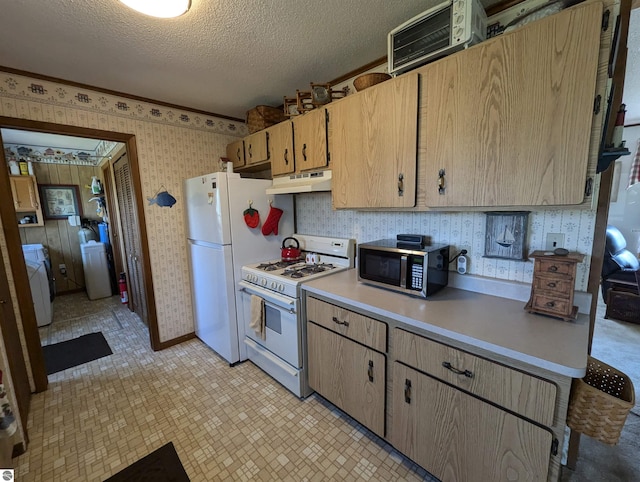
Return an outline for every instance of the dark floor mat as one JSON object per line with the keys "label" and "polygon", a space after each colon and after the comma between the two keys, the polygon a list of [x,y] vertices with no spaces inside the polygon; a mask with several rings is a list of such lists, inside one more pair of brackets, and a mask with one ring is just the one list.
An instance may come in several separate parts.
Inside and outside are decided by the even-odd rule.
{"label": "dark floor mat", "polygon": [[184,469],[172,442],[170,442],[163,446],[114,475],[104,481],[106,482],[189,482],[190,480]]}
{"label": "dark floor mat", "polygon": [[44,346],[42,347],[43,351],[46,369],[48,375],[98,359],[112,354],[113,353],[101,331],[81,336],[71,340]]}

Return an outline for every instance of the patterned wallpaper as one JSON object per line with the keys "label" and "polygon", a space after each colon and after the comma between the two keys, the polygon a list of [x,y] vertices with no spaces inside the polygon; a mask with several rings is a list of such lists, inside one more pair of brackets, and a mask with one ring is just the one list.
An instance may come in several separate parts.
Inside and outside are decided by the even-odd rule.
{"label": "patterned wallpaper", "polygon": [[193,332],[192,318],[182,195],[182,179],[219,170],[218,158],[225,155],[227,143],[247,134],[245,124],[160,106],[46,81],[0,72],[0,116],[19,118],[135,134],[142,186],[142,195],[144,199],[153,197],[160,187],[164,186],[179,202],[170,209],[144,205],[159,328],[160,340],[165,341]]}
{"label": "patterned wallpaper", "polygon": [[[468,274],[500,279],[531,283],[534,262],[484,258],[486,215],[481,212],[440,213],[436,212],[373,212],[346,210],[332,211],[330,193],[310,193],[296,196],[297,231],[304,234],[333,236],[354,238],[359,243],[385,238],[394,238],[397,233],[425,234],[431,237],[432,242],[451,244],[453,254],[465,248],[468,252]],[[587,255],[591,254],[595,221],[595,211],[583,210],[542,210],[531,212],[528,217],[527,238],[525,246],[528,252],[545,248],[546,233],[565,233],[565,248]],[[582,291],[587,289],[590,261],[591,256],[587,256],[584,263],[578,264],[577,271],[576,289]],[[451,264],[450,269],[454,269],[456,264]]]}

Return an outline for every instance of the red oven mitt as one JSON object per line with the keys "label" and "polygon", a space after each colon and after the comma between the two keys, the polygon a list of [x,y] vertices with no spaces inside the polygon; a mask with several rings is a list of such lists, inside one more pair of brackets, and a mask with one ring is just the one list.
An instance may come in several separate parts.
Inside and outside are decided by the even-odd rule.
{"label": "red oven mitt", "polygon": [[259,225],[260,219],[258,211],[250,207],[250,208],[246,209],[243,213],[244,220],[247,226],[251,228],[255,228]]}
{"label": "red oven mitt", "polygon": [[262,227],[262,235],[266,236],[272,233],[276,235],[278,234],[278,224],[283,212],[281,209],[271,206],[270,211],[267,218]]}

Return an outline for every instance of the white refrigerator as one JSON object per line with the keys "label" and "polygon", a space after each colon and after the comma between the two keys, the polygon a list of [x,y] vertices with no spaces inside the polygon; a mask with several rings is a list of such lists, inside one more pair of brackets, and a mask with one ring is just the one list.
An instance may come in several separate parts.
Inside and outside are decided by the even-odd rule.
{"label": "white refrigerator", "polygon": [[[283,239],[294,232],[293,199],[291,195],[266,196],[265,190],[272,185],[270,180],[240,178],[238,173],[218,172],[185,180],[184,186],[194,322],[196,336],[231,364],[248,359],[243,341],[245,335],[238,283],[241,279],[241,267],[246,264],[262,262],[279,258]],[[278,224],[278,234],[263,235],[261,229],[270,212],[270,200],[273,207],[283,211]],[[260,224],[253,229],[245,223],[243,212],[251,206],[259,212]]]}

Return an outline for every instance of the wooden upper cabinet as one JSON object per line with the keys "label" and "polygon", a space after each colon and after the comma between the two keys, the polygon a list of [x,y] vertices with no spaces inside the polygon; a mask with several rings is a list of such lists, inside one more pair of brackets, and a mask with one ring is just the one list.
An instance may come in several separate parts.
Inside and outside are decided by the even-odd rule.
{"label": "wooden upper cabinet", "polygon": [[39,196],[37,192],[37,184],[34,176],[10,176],[10,182],[15,210],[17,212],[30,212],[39,209]]}
{"label": "wooden upper cabinet", "polygon": [[244,142],[242,138],[236,141],[227,145],[227,157],[233,164],[234,169],[236,169],[245,166],[244,147]]}
{"label": "wooden upper cabinet", "polygon": [[269,161],[268,140],[268,134],[266,130],[262,130],[244,138],[244,154],[247,167],[248,166],[263,163]]}
{"label": "wooden upper cabinet", "polygon": [[289,174],[295,172],[295,160],[293,144],[293,126],[292,122],[288,120],[275,125],[267,129],[269,137],[269,158],[271,163],[272,177]]}
{"label": "wooden upper cabinet", "polygon": [[[19,227],[29,227],[44,226],[44,222],[36,178],[32,175],[28,176],[10,176],[10,183],[16,216],[16,220],[19,224]],[[19,221],[26,216],[30,218],[31,222],[23,224]]]}
{"label": "wooden upper cabinet", "polygon": [[303,171],[323,168],[327,166],[329,161],[327,151],[326,108],[318,108],[301,115],[297,116],[293,119],[296,171]]}
{"label": "wooden upper cabinet", "polygon": [[415,206],[416,196],[418,97],[418,74],[410,73],[374,86],[327,106],[329,113],[330,150],[332,171],[332,199],[334,208],[394,208]]}
{"label": "wooden upper cabinet", "polygon": [[[583,202],[592,126],[602,18],[602,3],[589,3],[574,7],[418,69],[421,77],[421,94],[419,155],[426,168],[426,205],[432,207],[465,206],[521,206],[578,204]],[[441,174],[444,191],[438,190]]]}

